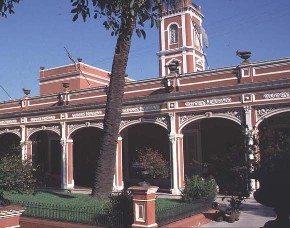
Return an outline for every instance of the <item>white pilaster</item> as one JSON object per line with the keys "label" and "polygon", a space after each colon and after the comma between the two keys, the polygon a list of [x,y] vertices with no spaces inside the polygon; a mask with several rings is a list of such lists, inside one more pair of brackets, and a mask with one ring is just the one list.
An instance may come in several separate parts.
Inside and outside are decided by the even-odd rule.
{"label": "white pilaster", "polygon": [[21,150],[22,160],[26,160],[27,158],[27,149],[25,137],[25,133],[26,129],[24,125],[19,126],[21,127],[21,142],[20,140]]}
{"label": "white pilaster", "polygon": [[176,148],[176,137],[175,118],[175,113],[169,113],[170,119],[170,134],[169,134],[171,153],[171,159],[172,173],[171,171],[172,178],[171,176],[172,182],[172,186],[171,193],[175,195],[179,195],[180,193],[180,191],[178,187],[178,169],[179,165],[178,164],[178,160]]}
{"label": "white pilaster", "polygon": [[63,189],[67,189],[68,187],[68,179],[67,154],[67,148],[66,133],[66,124],[65,122],[61,122],[61,141],[60,141],[62,148],[62,154],[61,159],[62,157],[61,166],[61,188]]}
{"label": "white pilaster", "polygon": [[161,18],[160,24],[160,28],[161,32],[160,30],[161,45],[161,51],[164,51],[165,49],[165,29],[164,20],[165,19]]}
{"label": "white pilaster", "polygon": [[119,167],[119,158],[121,158],[121,164],[123,163],[122,160],[122,148],[123,147],[119,145],[121,144],[119,143],[120,141],[122,146],[122,140],[122,137],[118,137],[118,142],[116,150],[116,154],[115,171],[113,183],[113,191],[117,191],[116,192],[123,190],[124,186],[123,177],[122,178],[122,183],[123,184],[119,185],[119,179],[121,174],[119,172],[119,168],[123,168],[121,167]]}
{"label": "white pilaster", "polygon": [[[253,129],[251,114],[251,106],[244,106],[245,118],[245,123],[248,128],[247,130],[249,135],[248,134],[249,140],[248,145],[250,148],[252,147],[254,143],[253,138],[254,140],[255,134],[254,136],[255,129]],[[255,179],[251,179],[250,182],[250,186],[252,191],[256,190],[256,181]],[[248,155],[247,159],[251,160],[250,161],[254,159],[254,154],[253,156],[254,150],[253,152],[251,148],[250,150],[252,152]]]}

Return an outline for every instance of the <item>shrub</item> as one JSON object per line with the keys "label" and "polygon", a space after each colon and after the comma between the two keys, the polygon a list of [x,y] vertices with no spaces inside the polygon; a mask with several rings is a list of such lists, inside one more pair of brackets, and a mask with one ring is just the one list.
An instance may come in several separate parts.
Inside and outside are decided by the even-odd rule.
{"label": "shrub", "polygon": [[4,191],[10,191],[18,193],[25,193],[32,192],[34,189],[36,181],[34,177],[34,169],[28,160],[23,161],[21,156],[17,155],[10,154],[0,158],[0,200],[4,201],[3,196]]}
{"label": "shrub", "polygon": [[131,192],[127,190],[124,190],[119,193],[115,194],[113,194],[109,197],[109,201],[106,205],[105,208],[105,212],[111,217],[112,223],[112,224],[116,224],[115,220],[120,220],[115,216],[122,216],[122,223],[123,221],[122,227],[128,227],[132,225],[133,223],[133,198]]}
{"label": "shrub", "polygon": [[185,187],[182,192],[182,197],[184,201],[193,202],[191,201],[202,199],[206,200],[210,200],[214,199],[217,193],[217,185],[214,179],[212,178],[204,178],[200,176],[194,174],[191,178],[186,180]]}
{"label": "shrub", "polygon": [[255,176],[258,180],[263,181],[279,181],[283,180],[287,183],[290,183],[288,176],[284,174],[290,173],[290,137],[285,134],[286,133],[280,132],[267,131],[263,132],[261,131],[260,147],[261,157],[260,162],[256,165]]}
{"label": "shrub", "polygon": [[148,177],[154,179],[159,178],[163,179],[168,178],[169,174],[169,164],[168,162],[162,155],[158,150],[150,148],[145,148],[143,149],[138,149],[138,158],[137,162],[140,164],[140,168],[143,170],[148,172]]}

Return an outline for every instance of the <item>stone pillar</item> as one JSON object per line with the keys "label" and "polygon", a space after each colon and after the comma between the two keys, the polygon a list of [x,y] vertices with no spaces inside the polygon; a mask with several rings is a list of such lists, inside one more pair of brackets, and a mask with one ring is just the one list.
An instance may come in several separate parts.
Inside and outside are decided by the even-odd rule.
{"label": "stone pillar", "polygon": [[24,210],[25,209],[21,206],[15,205],[8,205],[10,206],[6,206],[0,207],[0,227],[11,227],[15,228],[20,227],[19,223],[20,221],[20,217]]}
{"label": "stone pillar", "polygon": [[123,179],[123,170],[122,163],[123,165],[122,152],[122,137],[119,136],[116,150],[116,161],[115,168],[114,181],[113,185],[114,191],[120,191],[124,188]]}
{"label": "stone pillar", "polygon": [[[246,133],[247,133],[249,138],[248,145],[250,148],[250,153],[247,155],[246,159],[249,159],[250,162],[254,160],[254,155],[255,151],[253,150],[254,142],[254,138],[256,133],[255,132],[256,129],[253,127],[251,115],[251,106],[244,106],[245,118],[245,123],[248,128]],[[250,186],[252,191],[256,190],[256,181],[255,179],[251,179],[250,182]]]}
{"label": "stone pillar", "polygon": [[180,164],[179,165],[180,159],[178,155],[178,154],[176,141],[175,120],[175,113],[169,113],[170,119],[170,132],[169,137],[170,141],[171,165],[171,180],[172,184],[171,189],[171,193],[175,195],[179,195],[180,193],[180,191],[178,187],[179,172]]}
{"label": "stone pillar", "polygon": [[136,228],[153,227],[158,227],[158,225],[156,222],[155,210],[156,200],[156,193],[159,187],[155,186],[147,186],[143,187],[139,186],[134,186],[129,188],[133,195],[133,209],[134,221],[132,225],[132,228]]}
{"label": "stone pillar", "polygon": [[60,141],[62,149],[61,150],[61,188],[63,189],[67,189],[67,178],[68,174],[67,169],[67,145],[66,140],[61,139],[63,140]]}
{"label": "stone pillar", "polygon": [[65,122],[61,122],[61,141],[60,139],[61,147],[62,147],[61,150],[61,188],[63,189],[67,189],[68,185],[68,175],[67,158],[67,149],[66,132],[66,124]]}
{"label": "stone pillar", "polygon": [[19,126],[21,127],[21,142],[20,140],[21,150],[22,160],[26,160],[27,158],[27,150],[25,137],[25,133],[26,129],[24,125]]}
{"label": "stone pillar", "polygon": [[24,144],[25,147],[27,159],[31,160],[32,162],[32,141],[28,140],[26,141],[25,142],[25,146]]}
{"label": "stone pillar", "polygon": [[179,172],[178,176],[179,176],[178,180],[179,180],[178,184],[178,188],[180,189],[184,188],[185,184],[184,173],[184,159],[183,142],[183,134],[179,134],[176,136],[177,142],[177,151],[179,164],[178,167]]}

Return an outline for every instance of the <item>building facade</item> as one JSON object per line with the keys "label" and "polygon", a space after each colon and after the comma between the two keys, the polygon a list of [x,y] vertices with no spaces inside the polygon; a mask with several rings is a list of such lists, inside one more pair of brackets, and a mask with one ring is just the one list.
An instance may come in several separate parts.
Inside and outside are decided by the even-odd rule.
{"label": "building facade", "polygon": [[[177,9],[164,12],[161,17],[159,61],[160,65],[160,74],[158,78],[135,81],[127,78],[117,149],[113,190],[118,191],[140,181],[134,169],[138,148],[151,147],[157,149],[170,163],[170,178],[163,180],[151,180],[162,189],[178,195],[184,186],[186,176],[207,172],[214,172],[215,168],[210,166],[212,162],[222,156],[229,147],[239,144],[241,127],[246,128],[255,138],[258,134],[260,126],[267,122],[271,127],[290,129],[290,58],[262,62],[250,63],[243,62],[239,65],[209,70],[205,70],[205,62],[203,50],[201,27],[203,16],[200,8],[185,0]],[[109,82],[109,73],[79,61],[75,64],[40,70],[40,96],[30,98],[28,89],[22,99],[0,102],[0,148],[11,148],[16,145],[20,145],[23,158],[30,158],[34,164],[39,165],[43,172],[43,186],[67,189],[91,186],[102,133],[107,91]],[[166,66],[178,63],[178,68],[171,70]],[[251,154],[245,159],[253,159]]]}

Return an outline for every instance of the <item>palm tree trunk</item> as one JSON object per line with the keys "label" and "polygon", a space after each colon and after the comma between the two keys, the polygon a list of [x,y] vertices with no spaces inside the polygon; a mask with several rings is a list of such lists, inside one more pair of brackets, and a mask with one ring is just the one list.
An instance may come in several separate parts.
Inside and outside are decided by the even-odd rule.
{"label": "palm tree trunk", "polygon": [[120,32],[118,37],[113,61],[108,94],[104,121],[104,129],[101,143],[100,154],[97,160],[96,170],[94,184],[92,194],[95,197],[107,198],[111,194],[113,182],[116,158],[116,152],[119,129],[119,126],[121,121],[122,105],[124,93],[125,77],[126,70],[131,43],[131,39],[134,27],[133,23],[129,28],[121,24]]}

